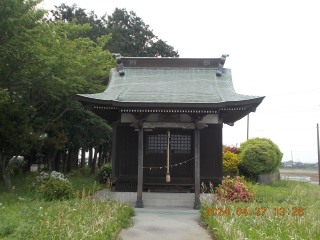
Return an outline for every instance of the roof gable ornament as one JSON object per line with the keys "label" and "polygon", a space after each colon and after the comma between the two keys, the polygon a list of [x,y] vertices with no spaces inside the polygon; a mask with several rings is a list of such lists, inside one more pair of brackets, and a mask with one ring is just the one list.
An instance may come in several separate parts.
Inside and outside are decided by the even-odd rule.
{"label": "roof gable ornament", "polygon": [[122,56],[118,53],[116,53],[112,55],[115,57],[115,58],[117,62],[118,66],[118,71],[120,76],[124,76],[125,75],[124,68],[121,57]]}
{"label": "roof gable ornament", "polygon": [[220,60],[216,74],[216,76],[221,76],[222,74],[223,67],[225,63],[226,59],[226,57],[229,57],[229,54],[223,54],[220,59]]}

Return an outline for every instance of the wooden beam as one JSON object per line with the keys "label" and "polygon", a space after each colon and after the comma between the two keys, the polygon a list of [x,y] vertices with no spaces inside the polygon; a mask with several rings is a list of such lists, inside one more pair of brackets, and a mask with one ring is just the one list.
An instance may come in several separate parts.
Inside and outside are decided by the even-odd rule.
{"label": "wooden beam", "polygon": [[138,208],[143,208],[142,192],[143,188],[143,132],[144,134],[141,121],[140,124],[138,136],[138,174],[137,193],[137,199],[135,207]]}
{"label": "wooden beam", "polygon": [[[142,127],[143,128],[153,129],[154,128],[166,128],[173,129],[171,128],[186,129],[195,129],[195,124],[193,123],[182,123],[164,122],[143,122]],[[206,127],[209,125],[202,123],[198,123],[198,129],[201,129]],[[137,122],[133,123],[130,126],[137,128],[139,128],[139,123]]]}
{"label": "wooden beam", "polygon": [[195,156],[194,167],[194,179],[195,187],[194,185],[195,192],[195,196],[194,209],[200,209],[201,204],[200,199],[200,129],[198,128],[199,124],[199,120],[195,120],[194,139],[194,152]]}

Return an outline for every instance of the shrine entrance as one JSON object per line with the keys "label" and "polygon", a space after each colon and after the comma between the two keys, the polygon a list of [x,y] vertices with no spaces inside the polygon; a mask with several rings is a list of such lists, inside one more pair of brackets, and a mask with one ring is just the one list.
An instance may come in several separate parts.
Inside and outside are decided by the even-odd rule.
{"label": "shrine entrance", "polygon": [[[175,129],[154,129],[153,131],[145,132],[144,141],[144,187],[151,191],[186,192],[193,191],[194,187],[194,173],[193,130]],[[170,182],[167,181],[166,177],[168,164],[169,168]]]}

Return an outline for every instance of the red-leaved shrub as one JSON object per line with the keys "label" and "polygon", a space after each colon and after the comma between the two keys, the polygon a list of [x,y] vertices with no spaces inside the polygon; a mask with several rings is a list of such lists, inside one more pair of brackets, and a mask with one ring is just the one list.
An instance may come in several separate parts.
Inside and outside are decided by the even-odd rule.
{"label": "red-leaved shrub", "polygon": [[244,177],[239,177],[239,176],[232,178],[228,175],[216,189],[216,194],[215,192],[214,198],[217,203],[220,202],[245,202],[254,201],[254,196],[255,194],[254,189],[251,183],[247,183],[244,179]]}
{"label": "red-leaved shrub", "polygon": [[226,146],[223,150],[224,153],[229,152],[233,152],[231,153],[238,154],[239,152],[238,147],[234,146]]}

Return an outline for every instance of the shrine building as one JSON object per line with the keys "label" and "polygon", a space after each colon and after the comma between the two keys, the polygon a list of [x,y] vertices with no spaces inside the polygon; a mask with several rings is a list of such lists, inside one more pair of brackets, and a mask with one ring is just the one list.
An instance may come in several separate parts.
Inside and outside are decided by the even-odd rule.
{"label": "shrine building", "polygon": [[107,88],[104,92],[95,94],[78,94],[78,100],[90,110],[110,123],[113,129],[112,150],[112,179],[114,183],[114,190],[122,192],[137,192],[136,207],[143,207],[143,192],[149,191],[176,192],[195,192],[194,208],[199,208],[201,183],[213,183],[214,187],[221,183],[223,178],[222,163],[222,132],[223,124],[233,125],[237,121],[254,111],[265,97],[249,96],[236,93],[233,87],[231,70],[223,67],[228,55],[224,55],[220,58],[144,58],[122,57],[116,53],[118,67],[111,69],[110,78]]}

